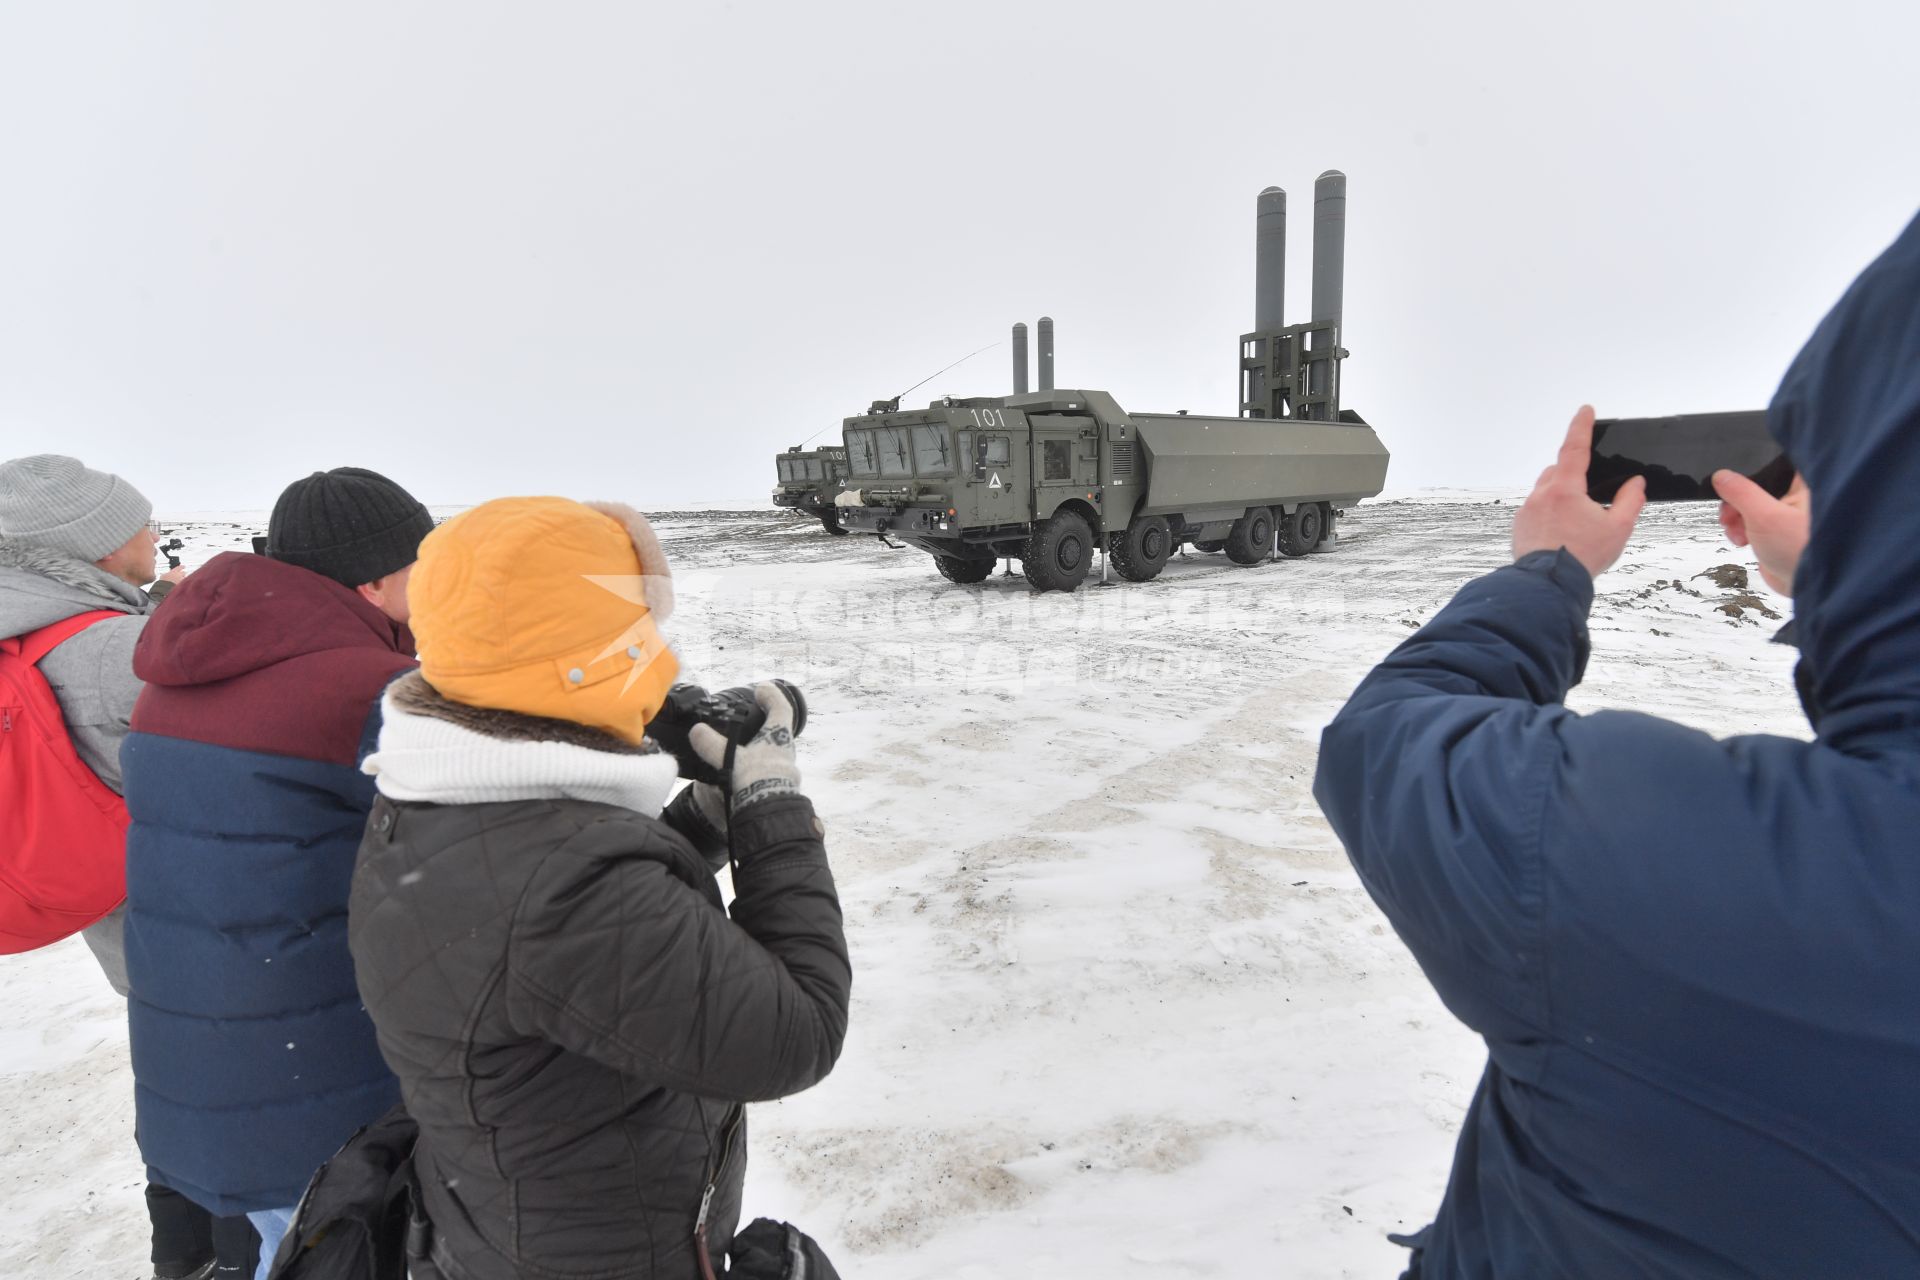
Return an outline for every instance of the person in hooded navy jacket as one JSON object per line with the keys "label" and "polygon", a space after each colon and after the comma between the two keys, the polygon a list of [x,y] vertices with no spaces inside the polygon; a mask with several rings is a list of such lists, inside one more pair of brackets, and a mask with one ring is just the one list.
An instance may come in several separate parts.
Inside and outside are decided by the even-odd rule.
{"label": "person in hooded navy jacket", "polygon": [[1475,581],[1370,674],[1324,733],[1315,793],[1365,884],[1451,1010],[1486,1039],[1490,1060],[1463,1127],[1438,1220],[1410,1241],[1419,1280],[1689,1277],[1871,1278],[1920,1275],[1920,218],[1915,221],[1828,314],[1784,377],[1767,418],[1805,486],[1783,503],[1727,472],[1715,477],[1729,536],[1754,548],[1765,576],[1794,596],[1801,694],[1817,738],[1715,738],[1650,716],[1617,712],[1575,715],[1561,704],[1585,668],[1593,578],[1621,554],[1644,496],[1637,480],[1604,509],[1585,497],[1589,409],[1515,521],[1516,563]]}
{"label": "person in hooded navy jacket", "polygon": [[432,517],[404,489],[373,472],[345,467],[295,482],[275,505],[265,555],[222,553],[190,577],[144,630],[134,654],[134,672],[145,682],[121,756],[129,811],[127,943],[131,1053],[136,1087],[136,1137],[153,1179],[220,1215],[247,1214],[261,1234],[263,1273],[311,1176],[352,1134],[400,1100],[357,988],[347,941],[347,902],[354,861],[376,791],[358,764],[378,738],[380,697],[389,680],[415,666],[406,603],[407,579]]}

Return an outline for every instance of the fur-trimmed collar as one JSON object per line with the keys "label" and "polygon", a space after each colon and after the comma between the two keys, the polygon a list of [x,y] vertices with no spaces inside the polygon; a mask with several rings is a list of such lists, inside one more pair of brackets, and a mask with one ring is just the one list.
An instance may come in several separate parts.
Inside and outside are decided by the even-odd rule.
{"label": "fur-trimmed collar", "polygon": [[142,609],[146,598],[145,593],[94,565],[57,550],[0,536],[0,568],[13,568],[36,574],[101,599],[103,603],[122,608]]}
{"label": "fur-trimmed collar", "polygon": [[150,614],[155,604],[146,593],[92,565],[59,551],[0,537],[0,637],[18,636],[87,611],[108,609],[131,615]]}
{"label": "fur-trimmed collar", "polygon": [[460,704],[444,698],[416,671],[396,679],[383,698],[379,747],[362,765],[383,794],[397,800],[447,804],[486,803],[526,799],[569,798],[612,804],[651,816],[659,815],[679,773],[676,760],[650,746],[636,747],[603,732],[574,723]]}
{"label": "fur-trimmed collar", "polygon": [[393,704],[403,712],[444,721],[489,738],[507,742],[556,742],[611,754],[634,755],[653,754],[658,750],[650,745],[635,746],[609,733],[574,722],[464,704],[450,700],[435,690],[417,670],[395,680],[389,691]]}

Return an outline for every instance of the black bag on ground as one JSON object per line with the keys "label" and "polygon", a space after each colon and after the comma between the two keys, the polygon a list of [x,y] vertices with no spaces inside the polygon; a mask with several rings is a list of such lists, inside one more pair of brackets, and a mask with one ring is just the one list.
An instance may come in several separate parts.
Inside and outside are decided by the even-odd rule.
{"label": "black bag on ground", "polygon": [[407,1237],[414,1201],[412,1159],[419,1126],[397,1105],[379,1119],[357,1132],[312,1178],[295,1211],[293,1222],[273,1260],[269,1280],[407,1280]]}
{"label": "black bag on ground", "polygon": [[840,1280],[840,1276],[815,1240],[791,1225],[760,1217],[735,1235],[729,1255],[731,1264],[726,1276],[730,1280]]}

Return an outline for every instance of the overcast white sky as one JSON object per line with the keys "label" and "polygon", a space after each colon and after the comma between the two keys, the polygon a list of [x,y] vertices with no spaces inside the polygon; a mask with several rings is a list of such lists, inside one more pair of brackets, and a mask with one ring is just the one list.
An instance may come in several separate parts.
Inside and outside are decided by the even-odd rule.
{"label": "overcast white sky", "polygon": [[[1395,455],[1389,486],[1526,484],[1580,399],[1617,415],[1759,407],[1823,310],[1920,207],[1920,6],[1912,3],[1288,4],[527,3],[113,4],[0,1],[0,456],[60,450],[128,475],[165,510],[267,506],[286,481],[320,466],[373,465],[439,504],[535,490],[667,506],[765,494],[774,451],[817,432],[1044,312],[1059,322],[1059,385],[1108,389],[1130,409],[1234,412],[1236,336],[1251,325],[1254,196],[1271,183],[1291,193],[1290,319],[1306,319],[1312,178],[1332,166],[1350,175],[1345,402],[1373,421]],[[1011,382],[1004,344],[913,393],[1001,394]]]}

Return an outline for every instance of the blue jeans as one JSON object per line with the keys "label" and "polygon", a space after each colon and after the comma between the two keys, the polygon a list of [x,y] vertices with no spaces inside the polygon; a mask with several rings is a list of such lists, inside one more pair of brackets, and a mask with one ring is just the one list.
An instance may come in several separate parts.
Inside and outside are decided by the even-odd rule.
{"label": "blue jeans", "polygon": [[266,1280],[281,1242],[291,1226],[297,1205],[284,1208],[250,1212],[246,1215],[261,1238],[259,1261],[254,1280]]}

